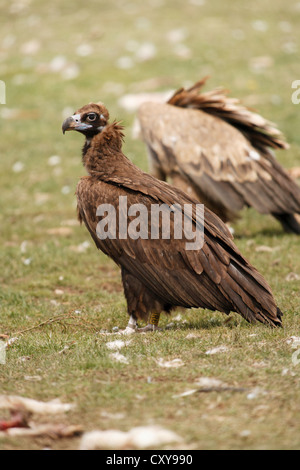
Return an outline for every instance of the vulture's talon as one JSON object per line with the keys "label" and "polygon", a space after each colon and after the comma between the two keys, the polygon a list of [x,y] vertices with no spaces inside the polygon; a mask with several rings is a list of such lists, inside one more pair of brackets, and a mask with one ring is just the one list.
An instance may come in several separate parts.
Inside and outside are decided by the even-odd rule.
{"label": "vulture's talon", "polygon": [[144,327],[140,328],[137,328],[137,332],[140,333],[145,333],[158,331],[162,331],[162,329],[157,326],[150,324],[149,324]]}
{"label": "vulture's talon", "polygon": [[129,326],[128,326],[123,330],[119,331],[119,334],[126,335],[130,335],[136,333],[138,330],[138,328],[134,327],[136,328]]}

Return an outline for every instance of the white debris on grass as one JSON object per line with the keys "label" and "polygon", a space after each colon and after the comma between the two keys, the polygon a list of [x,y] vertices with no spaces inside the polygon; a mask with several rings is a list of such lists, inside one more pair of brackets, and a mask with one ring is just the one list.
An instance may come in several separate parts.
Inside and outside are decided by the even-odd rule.
{"label": "white debris on grass", "polygon": [[193,389],[187,390],[184,392],[173,396],[172,398],[177,398],[189,396],[195,393],[204,389],[214,388],[222,390],[222,387],[227,387],[227,384],[218,379],[209,377],[201,377],[195,380],[195,384],[198,388],[197,389]]}
{"label": "white debris on grass", "polygon": [[149,42],[145,42],[141,44],[140,45],[136,51],[135,55],[136,59],[140,62],[144,62],[149,60],[155,57],[157,52],[156,47],[153,43]]}
{"label": "white debris on grass", "polygon": [[27,250],[28,246],[28,241],[24,240],[20,245],[20,250],[22,254],[25,254]]}
{"label": "white debris on grass", "polygon": [[67,80],[72,80],[78,77],[80,73],[80,70],[78,65],[74,63],[75,64],[68,64],[66,68],[61,72],[61,75],[62,79]]}
{"label": "white debris on grass", "polygon": [[48,158],[48,165],[51,166],[55,166],[61,163],[61,157],[57,155],[53,155]]}
{"label": "white debris on grass", "polygon": [[256,20],[251,22],[253,23],[251,24],[253,29],[260,32],[266,32],[268,29],[268,23],[266,21],[262,20]]}
{"label": "white debris on grass", "polygon": [[128,346],[131,342],[131,340],[127,341],[117,340],[109,342],[106,343],[106,347],[111,350],[117,350],[121,349],[126,346]]}
{"label": "white debris on grass", "polygon": [[294,336],[289,337],[286,341],[286,343],[292,347],[294,349],[298,349],[296,348],[300,347],[300,337]]}
{"label": "white debris on grass", "polygon": [[117,68],[124,70],[126,70],[130,69],[135,65],[133,59],[129,56],[122,56],[118,58],[115,64]]}
{"label": "white debris on grass", "polygon": [[192,56],[192,52],[190,48],[183,44],[176,44],[174,48],[174,52],[179,58],[184,59],[190,59]]}
{"label": "white debris on grass", "polygon": [[117,430],[95,431],[88,432],[83,435],[79,446],[80,450],[112,449],[139,449],[156,448],[159,446],[170,444],[177,444],[182,442],[182,438],[172,431],[154,425],[152,426],[144,426],[133,428],[127,432]]}
{"label": "white debris on grass", "polygon": [[30,412],[38,414],[53,414],[64,413],[69,411],[76,406],[72,404],[65,404],[56,399],[51,401],[45,402],[38,401],[33,399],[18,396],[10,395],[0,395],[0,409],[14,410],[19,408],[24,409]]}
{"label": "white debris on grass", "polygon": [[195,384],[201,388],[219,387],[223,387],[228,385],[218,379],[209,377],[201,377],[195,380]]}
{"label": "white debris on grass", "polygon": [[110,354],[110,357],[117,362],[125,364],[128,364],[129,362],[129,360],[123,355],[118,352],[115,352]]}
{"label": "white debris on grass", "polygon": [[61,192],[62,194],[66,195],[70,193],[71,191],[71,190],[70,186],[66,185],[62,187]]}
{"label": "white debris on grass", "polygon": [[84,43],[82,44],[80,44],[76,49],[76,53],[78,56],[85,57],[91,55],[93,52],[93,48],[90,44]]}
{"label": "white debris on grass", "polygon": [[70,227],[64,227],[60,226],[62,227],[55,227],[46,231],[46,233],[50,235],[63,236],[68,236],[72,235],[73,231]]}
{"label": "white debris on grass", "polygon": [[64,294],[64,291],[61,289],[55,289],[54,291],[55,295],[59,295],[60,296]]}
{"label": "white debris on grass", "polygon": [[256,252],[271,252],[269,253],[277,251],[281,248],[279,247],[273,247],[262,245],[258,246],[255,249]]}
{"label": "white debris on grass", "polygon": [[197,392],[199,390],[197,389],[190,389],[192,390],[188,390],[182,393],[177,395],[173,395],[172,398],[177,398],[189,396]]}
{"label": "white debris on grass", "polygon": [[157,358],[159,359],[155,359],[156,363],[161,367],[166,368],[176,368],[180,367],[184,365],[183,361],[179,358],[176,358],[172,360],[168,361],[166,361],[162,358]]}
{"label": "white debris on grass", "polygon": [[102,410],[100,414],[102,418],[111,419],[120,420],[125,418],[125,414],[123,413],[111,413],[105,410]]}
{"label": "white debris on grass", "polygon": [[40,42],[36,39],[32,39],[22,44],[21,49],[21,54],[28,55],[34,55],[40,50],[41,46]]}
{"label": "white debris on grass", "polygon": [[8,348],[17,341],[20,339],[17,337],[13,337],[9,339],[7,339],[9,340],[5,342],[5,346],[4,346],[6,350]]}
{"label": "white debris on grass", "polygon": [[70,246],[70,249],[75,252],[78,253],[84,253],[90,248],[91,244],[89,241],[85,241],[80,244],[75,246],[74,245]]}
{"label": "white debris on grass", "polygon": [[256,73],[260,73],[268,69],[274,65],[274,59],[270,56],[257,56],[259,57],[254,57],[250,59],[249,64],[249,66],[252,72]]}
{"label": "white debris on grass", "polygon": [[300,275],[296,273],[292,272],[288,274],[285,278],[286,281],[290,282],[295,281],[299,281],[300,279]]}
{"label": "white debris on grass", "polygon": [[75,437],[82,434],[83,431],[81,426],[76,425],[54,424],[51,423],[49,424],[36,425],[32,422],[29,428],[23,427],[15,427],[8,429],[4,432],[0,432],[0,437],[8,437],[6,436],[15,437],[30,437],[32,438],[37,437],[41,437],[45,436],[51,439]]}
{"label": "white debris on grass", "polygon": [[16,162],[15,162],[12,168],[12,171],[15,173],[19,173],[23,171],[25,167],[23,162],[18,161]]}
{"label": "white debris on grass", "polygon": [[215,354],[227,352],[230,349],[226,346],[222,345],[222,346],[215,347],[206,351],[205,354],[208,355],[213,355]]}
{"label": "white debris on grass", "polygon": [[260,397],[263,396],[267,395],[267,392],[259,387],[255,387],[254,389],[247,394],[247,399],[252,400]]}
{"label": "white debris on grass", "polygon": [[169,31],[166,33],[166,37],[167,41],[174,44],[179,43],[180,43],[186,39],[187,37],[187,30],[184,28],[176,28],[178,29],[173,29]]}

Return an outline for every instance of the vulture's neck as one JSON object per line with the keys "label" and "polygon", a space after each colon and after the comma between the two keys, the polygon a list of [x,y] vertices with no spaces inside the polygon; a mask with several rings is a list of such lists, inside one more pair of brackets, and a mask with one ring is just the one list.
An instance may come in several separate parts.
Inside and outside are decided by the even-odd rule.
{"label": "vulture's neck", "polygon": [[122,133],[123,127],[115,122],[114,123],[106,125],[102,131],[90,139],[87,138],[82,151],[82,157],[83,163],[88,173],[101,179],[108,181],[112,177],[116,176],[123,165],[133,166],[131,162],[126,158],[122,152],[122,146],[124,134]]}

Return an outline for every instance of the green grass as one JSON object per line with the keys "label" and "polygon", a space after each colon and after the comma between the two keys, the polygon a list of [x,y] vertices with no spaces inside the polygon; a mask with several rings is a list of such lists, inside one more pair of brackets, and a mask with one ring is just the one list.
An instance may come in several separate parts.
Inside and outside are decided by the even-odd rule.
{"label": "green grass", "polygon": [[[77,248],[90,239],[86,229],[76,224],[74,191],[79,177],[84,174],[80,154],[83,139],[78,135],[61,135],[61,124],[68,108],[74,111],[88,102],[102,100],[110,110],[111,117],[123,120],[126,127],[125,153],[142,169],[147,170],[146,152],[142,143],[131,138],[134,114],[126,112],[117,102],[123,93],[168,90],[195,81],[207,74],[211,76],[207,88],[222,85],[279,126],[291,145],[290,150],[276,154],[285,167],[300,166],[299,108],[291,102],[291,84],[298,76],[297,46],[300,40],[299,23],[300,10],[297,2],[258,0],[250,2],[212,0],[199,7],[192,2],[160,1],[60,2],[5,0],[0,8],[0,79],[6,81],[7,105],[0,105],[1,158],[0,241],[0,333],[20,338],[8,349],[6,365],[0,365],[0,393],[20,395],[45,401],[56,398],[77,404],[75,410],[60,418],[65,423],[82,425],[85,430],[115,428],[128,431],[133,426],[156,423],[173,430],[184,438],[184,447],[192,449],[300,449],[299,390],[299,366],[292,363],[293,348],[285,341],[291,336],[300,336],[299,281],[287,281],[286,276],[292,272],[300,274],[300,243],[296,236],[284,234],[275,220],[249,209],[235,225],[236,243],[243,253],[261,272],[269,282],[279,305],[284,312],[284,329],[271,330],[263,326],[251,326],[235,314],[229,323],[222,314],[198,310],[183,313],[171,328],[155,334],[134,336],[128,346],[120,351],[128,360],[128,364],[115,363],[105,343],[118,337],[101,334],[115,326],[124,327],[128,321],[118,268],[90,244],[83,253]],[[247,392],[222,392],[200,393],[180,398],[173,397],[195,387],[195,380],[203,376],[218,378],[232,387],[259,388],[267,392],[249,400]],[[1,449],[78,448],[78,439],[54,440],[5,438],[0,440]],[[79,76],[69,80],[49,69],[49,64],[57,55],[78,66]],[[183,44],[190,49],[190,57],[184,59],[175,54],[176,46],[167,39],[167,32],[178,29],[184,30]],[[148,61],[138,62],[132,50],[135,45],[151,41],[156,47],[156,55]],[[155,360],[160,357],[166,360],[181,358],[184,365],[176,369],[161,369]],[[125,71],[117,67],[115,62],[123,56],[132,57],[134,65]],[[266,66],[257,72],[253,68],[254,58],[264,56]],[[80,44],[90,44],[91,54],[83,57],[76,52]],[[207,355],[206,350],[222,345],[228,348],[223,354]],[[49,166],[48,158],[59,155],[62,161],[56,166]],[[273,247],[272,253],[255,251],[261,245]],[[22,172],[13,172],[16,162],[24,164]],[[163,328],[172,320],[165,317],[160,321]],[[121,419],[113,418],[114,413],[122,413]]]}

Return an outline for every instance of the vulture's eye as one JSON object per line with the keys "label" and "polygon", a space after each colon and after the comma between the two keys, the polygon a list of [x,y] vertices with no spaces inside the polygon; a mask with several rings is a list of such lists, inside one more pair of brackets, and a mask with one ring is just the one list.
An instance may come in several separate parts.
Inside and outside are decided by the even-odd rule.
{"label": "vulture's eye", "polygon": [[87,116],[87,120],[91,122],[95,121],[97,117],[97,114],[95,113],[89,113]]}

